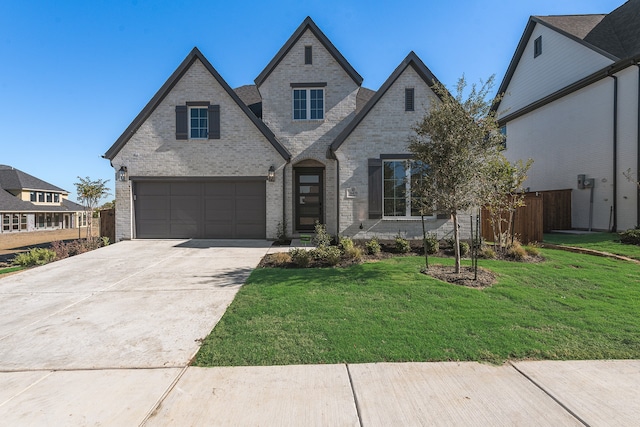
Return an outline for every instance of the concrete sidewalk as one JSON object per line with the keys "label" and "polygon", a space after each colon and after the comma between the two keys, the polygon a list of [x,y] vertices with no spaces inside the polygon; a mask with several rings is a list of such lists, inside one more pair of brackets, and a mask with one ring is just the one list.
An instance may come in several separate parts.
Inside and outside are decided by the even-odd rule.
{"label": "concrete sidewalk", "polygon": [[0,425],[111,425],[115,426],[282,425],[326,426],[463,425],[637,425],[640,418],[640,361],[520,362],[498,366],[473,363],[422,363],[199,368],[187,366],[199,347],[199,340],[209,333],[261,257],[269,250],[269,241],[134,241],[126,242],[0,279]]}

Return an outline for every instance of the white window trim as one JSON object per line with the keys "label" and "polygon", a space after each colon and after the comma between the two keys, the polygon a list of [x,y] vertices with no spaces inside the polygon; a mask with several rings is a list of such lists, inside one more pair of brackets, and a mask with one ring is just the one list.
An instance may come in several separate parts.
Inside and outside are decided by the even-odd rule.
{"label": "white window trim", "polygon": [[[187,118],[188,124],[188,139],[193,140],[204,140],[208,139],[209,125],[209,120],[210,120],[208,112],[208,107],[200,105],[195,105],[190,107],[189,105],[187,114],[188,114]],[[191,111],[195,109],[199,110],[204,109],[206,113],[207,124],[205,128],[205,136],[195,137],[192,136],[191,115]],[[199,130],[203,128],[198,127]]]}
{"label": "white window trim", "polygon": [[[386,221],[412,221],[421,220],[421,216],[411,216],[411,169],[405,167],[405,202],[406,200],[405,209],[405,216],[386,216],[385,213],[384,202],[385,198],[384,187],[384,167],[385,163],[396,162],[410,162],[412,159],[384,159],[382,166],[382,219]],[[437,217],[436,211],[434,207],[433,215],[424,215],[424,219],[433,219]]]}
{"label": "white window trim", "polygon": [[[325,117],[325,91],[323,87],[293,87],[292,90],[292,111],[292,119],[295,121],[323,121]],[[311,90],[318,90],[322,91],[322,118],[316,119],[311,119]],[[306,118],[302,119],[296,119],[294,107],[295,103],[295,91],[306,91]]]}

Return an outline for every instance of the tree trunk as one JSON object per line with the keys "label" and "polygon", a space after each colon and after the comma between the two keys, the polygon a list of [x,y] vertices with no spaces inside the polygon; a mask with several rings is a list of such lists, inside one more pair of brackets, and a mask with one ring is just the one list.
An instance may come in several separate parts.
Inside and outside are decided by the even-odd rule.
{"label": "tree trunk", "polygon": [[460,274],[460,244],[458,224],[458,217],[457,212],[452,213],[454,230],[454,242],[455,264],[455,274]]}

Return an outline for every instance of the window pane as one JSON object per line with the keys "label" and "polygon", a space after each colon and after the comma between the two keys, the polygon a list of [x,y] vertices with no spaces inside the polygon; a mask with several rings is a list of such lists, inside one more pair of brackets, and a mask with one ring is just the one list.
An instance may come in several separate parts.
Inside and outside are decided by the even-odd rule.
{"label": "window pane", "polygon": [[59,201],[59,197],[60,195],[56,193],[54,195],[54,202],[58,203]]}
{"label": "window pane", "polygon": [[319,175],[302,175],[299,177],[299,181],[302,183],[319,183]]}
{"label": "window pane", "polygon": [[206,138],[208,130],[208,108],[190,108],[190,138]]}
{"label": "window pane", "polygon": [[306,109],[307,105],[306,98],[306,90],[294,90],[294,106],[293,104],[294,112],[294,119],[298,120],[307,118]]}
{"label": "window pane", "polygon": [[30,200],[31,202],[35,202],[37,201],[36,197],[36,193],[34,192],[30,192]]}
{"label": "window pane", "polygon": [[311,89],[310,92],[310,113],[311,119],[323,119],[324,108],[323,101],[323,89]]}

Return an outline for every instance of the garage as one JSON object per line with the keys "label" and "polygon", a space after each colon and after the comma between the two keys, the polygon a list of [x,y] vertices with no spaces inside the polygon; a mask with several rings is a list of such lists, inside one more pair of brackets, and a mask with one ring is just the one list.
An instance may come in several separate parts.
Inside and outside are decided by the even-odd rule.
{"label": "garage", "polygon": [[201,238],[224,239],[266,239],[266,192],[265,181],[246,180],[213,180],[209,181],[134,181],[135,226],[137,238]]}

